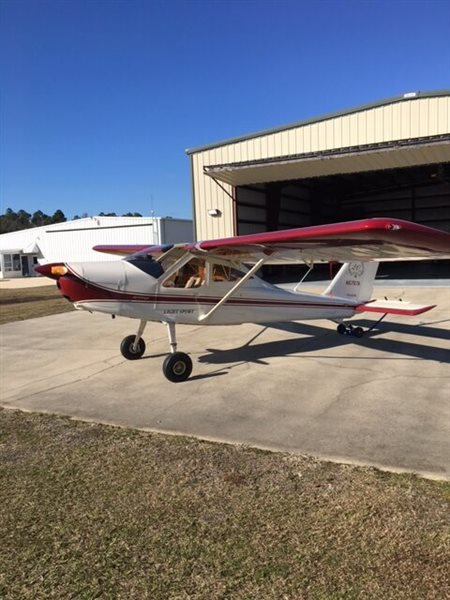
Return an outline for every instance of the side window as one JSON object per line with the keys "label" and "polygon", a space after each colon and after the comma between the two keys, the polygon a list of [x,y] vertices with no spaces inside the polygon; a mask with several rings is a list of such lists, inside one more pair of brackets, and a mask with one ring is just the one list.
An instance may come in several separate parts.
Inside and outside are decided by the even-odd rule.
{"label": "side window", "polygon": [[206,274],[205,261],[200,259],[194,258],[162,282],[163,287],[186,288],[184,289],[200,287],[205,284],[206,278]]}
{"label": "side window", "polygon": [[241,279],[244,275],[244,273],[232,267],[219,264],[214,264],[212,267],[212,282],[232,282],[234,283]]}

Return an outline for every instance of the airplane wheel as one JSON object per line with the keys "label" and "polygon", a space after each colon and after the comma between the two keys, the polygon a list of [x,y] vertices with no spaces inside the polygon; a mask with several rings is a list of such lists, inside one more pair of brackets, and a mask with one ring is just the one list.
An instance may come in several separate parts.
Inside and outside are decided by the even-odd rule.
{"label": "airplane wheel", "polygon": [[135,335],[129,335],[123,339],[120,346],[120,350],[125,359],[131,360],[135,360],[142,357],[145,351],[146,347],[144,340],[140,337],[136,350],[133,349],[133,345],[136,337]]}
{"label": "airplane wheel", "polygon": [[343,323],[339,323],[337,327],[337,332],[341,335],[345,335],[347,332],[347,326]]}
{"label": "airplane wheel", "polygon": [[352,335],[358,338],[359,338],[363,337],[364,331],[362,327],[354,327],[352,331]]}
{"label": "airplane wheel", "polygon": [[174,382],[181,382],[188,379],[192,371],[192,360],[187,354],[180,352],[176,352],[167,356],[163,364],[163,373],[168,380]]}

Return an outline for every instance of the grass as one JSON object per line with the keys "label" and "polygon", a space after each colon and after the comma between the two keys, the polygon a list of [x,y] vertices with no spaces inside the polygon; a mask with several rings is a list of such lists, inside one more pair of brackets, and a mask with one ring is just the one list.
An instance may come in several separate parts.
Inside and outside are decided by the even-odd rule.
{"label": "grass", "polygon": [[55,284],[51,284],[48,286],[29,288],[9,289],[0,289],[0,325],[9,322],[50,315],[74,310],[72,305],[62,297]]}
{"label": "grass", "polygon": [[450,598],[449,559],[449,485],[408,475],[389,474],[373,469],[338,465],[304,457],[270,453],[249,449],[73,421],[66,418],[0,410],[0,597],[4,600],[74,599],[179,600],[252,599],[265,600],[441,599]]}

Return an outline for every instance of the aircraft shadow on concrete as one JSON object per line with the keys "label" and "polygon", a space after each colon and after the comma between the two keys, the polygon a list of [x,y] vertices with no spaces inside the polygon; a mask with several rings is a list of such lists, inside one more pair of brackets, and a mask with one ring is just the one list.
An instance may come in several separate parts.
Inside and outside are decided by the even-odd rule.
{"label": "aircraft shadow on concrete", "polygon": [[[334,330],[324,327],[302,323],[292,322],[288,323],[274,323],[261,328],[258,334],[239,347],[225,350],[208,348],[206,354],[199,356],[198,361],[203,363],[220,365],[242,363],[252,363],[267,364],[266,359],[294,355],[303,355],[350,344],[397,355],[393,357],[380,357],[380,359],[389,360],[406,357],[408,359],[422,359],[446,363],[450,363],[450,353],[443,348],[433,346],[430,338],[442,340],[450,340],[450,332],[444,329],[422,325],[412,325],[389,322],[382,323],[370,332],[366,332],[365,337],[358,339],[353,337],[340,335]],[[284,331],[297,334],[302,337],[253,344],[268,328]],[[373,325],[374,321],[358,320],[351,320],[352,324],[368,328]],[[422,344],[408,340],[408,335],[423,336],[428,339]],[[391,332],[398,333],[403,337],[397,340],[386,336]],[[343,356],[320,355],[324,358],[341,360]],[[345,358],[351,360],[359,360],[366,357],[349,355]]]}

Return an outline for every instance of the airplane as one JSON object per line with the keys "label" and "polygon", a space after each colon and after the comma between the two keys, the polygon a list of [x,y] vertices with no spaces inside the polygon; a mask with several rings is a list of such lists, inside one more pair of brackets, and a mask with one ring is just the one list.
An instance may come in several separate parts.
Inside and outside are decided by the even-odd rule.
{"label": "airplane", "polygon": [[[55,279],[62,295],[78,309],[127,317],[139,320],[137,332],[124,338],[120,346],[121,353],[128,361],[142,358],[146,348],[142,335],[148,321],[159,321],[167,325],[170,351],[163,364],[163,374],[171,382],[185,382],[192,373],[192,360],[188,355],[177,350],[176,324],[229,325],[249,322],[259,324],[317,319],[327,319],[336,323],[338,333],[358,337],[363,336],[363,329],[347,323],[347,319],[364,312],[381,313],[380,322],[387,314],[402,315],[418,315],[432,309],[435,305],[418,305],[400,301],[371,300],[374,281],[380,261],[450,258],[450,233],[403,220],[386,218],[373,218],[361,220],[253,234],[199,242],[162,245],[108,245],[94,246],[94,250],[124,257],[119,260],[106,261],[50,263],[35,267],[40,274]],[[270,283],[256,275],[263,265],[304,264],[311,270],[318,262],[342,262],[342,266],[322,295],[299,291],[301,281],[291,291]]]}

